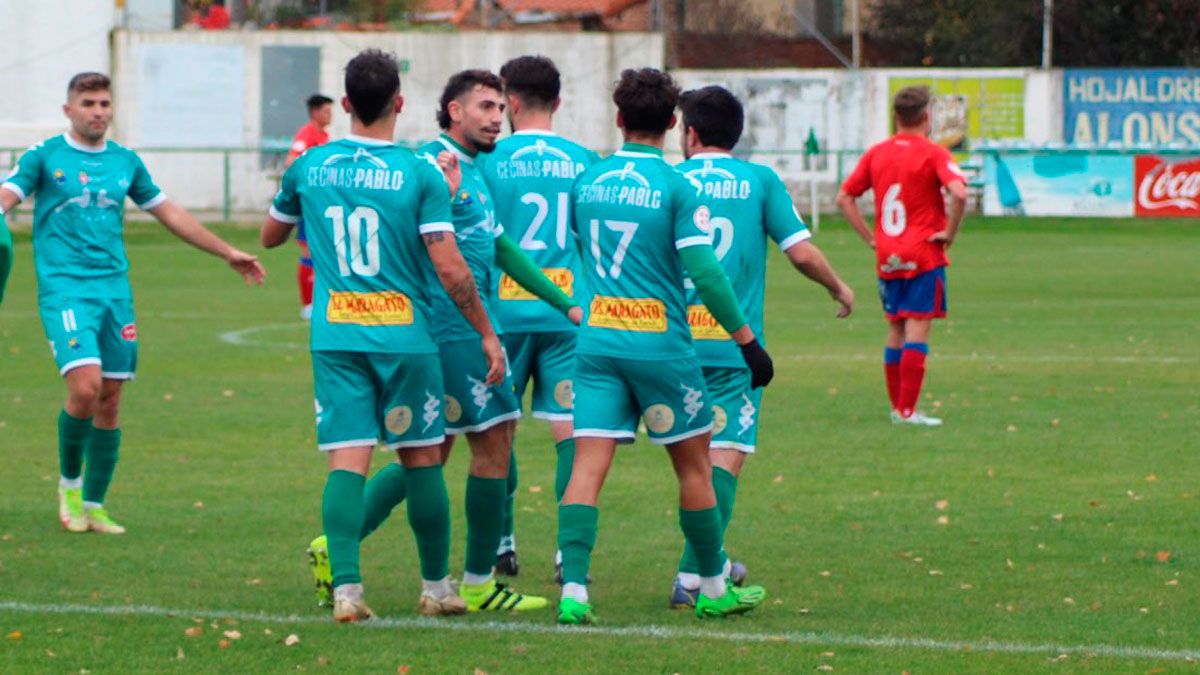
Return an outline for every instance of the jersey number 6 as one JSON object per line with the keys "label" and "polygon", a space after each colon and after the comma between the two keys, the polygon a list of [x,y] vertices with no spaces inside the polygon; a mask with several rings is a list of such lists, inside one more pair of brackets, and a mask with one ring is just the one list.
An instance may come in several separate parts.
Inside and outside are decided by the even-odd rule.
{"label": "jersey number 6", "polygon": [[905,231],[907,223],[907,216],[906,209],[900,198],[901,187],[900,183],[893,183],[886,191],[882,202],[881,226],[884,232],[890,236],[897,237]]}

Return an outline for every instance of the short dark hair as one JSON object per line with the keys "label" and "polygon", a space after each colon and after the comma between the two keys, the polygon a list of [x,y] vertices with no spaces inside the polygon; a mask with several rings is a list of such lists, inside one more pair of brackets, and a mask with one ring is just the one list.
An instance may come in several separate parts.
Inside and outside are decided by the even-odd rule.
{"label": "short dark hair", "polygon": [[560,93],[561,87],[560,73],[551,59],[540,55],[525,55],[510,60],[501,67],[499,74],[504,84],[504,93],[516,96],[524,105],[544,109],[552,108]]}
{"label": "short dark hair", "polygon": [[67,88],[68,96],[78,93],[100,91],[111,91],[111,81],[109,77],[101,73],[95,72],[82,72],[73,76],[70,80]]}
{"label": "short dark hair", "polygon": [[369,49],[361,52],[347,63],[344,80],[346,93],[355,116],[364,124],[369,125],[384,116],[386,109],[400,89],[399,70],[395,56],[377,49]]}
{"label": "short dark hair", "polygon": [[471,69],[457,72],[449,78],[440,98],[438,111],[436,116],[439,127],[444,130],[448,130],[451,125],[451,120],[448,107],[451,102],[478,86],[494,89],[499,92],[504,92],[504,84],[497,75],[489,71],[480,69]]}
{"label": "short dark hair", "polygon": [[932,93],[930,87],[922,85],[920,86],[910,86],[902,89],[895,95],[893,103],[893,110],[900,125],[910,127],[919,124],[922,116],[932,101]]}
{"label": "short dark hair", "polygon": [[321,94],[314,94],[306,99],[307,110],[311,113],[322,106],[334,103],[333,99]]}
{"label": "short dark hair", "polygon": [[674,111],[679,99],[680,90],[669,74],[653,68],[625,69],[613,93],[612,98],[622,116],[626,131],[660,134],[665,133],[670,124]]}
{"label": "short dark hair", "polygon": [[680,97],[680,107],[684,129],[695,129],[701,142],[705,145],[731,150],[738,143],[744,127],[744,112],[742,104],[735,95],[723,87],[714,85],[684,92]]}

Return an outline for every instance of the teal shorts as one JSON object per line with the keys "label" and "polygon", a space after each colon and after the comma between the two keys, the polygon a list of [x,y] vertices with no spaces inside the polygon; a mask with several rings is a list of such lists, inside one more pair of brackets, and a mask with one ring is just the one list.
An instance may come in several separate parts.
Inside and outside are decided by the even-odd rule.
{"label": "teal shorts", "polygon": [[534,418],[555,421],[571,421],[573,417],[573,377],[576,334],[572,331],[555,332],[529,332],[505,334],[503,340],[510,362],[516,394],[519,400],[523,400],[528,383],[532,378],[533,384],[531,413]]}
{"label": "teal shorts", "polygon": [[78,299],[59,297],[44,297],[39,300],[39,310],[43,326],[61,376],[80,366],[99,365],[104,379],[129,380],[134,378],[137,364],[137,334],[132,299]]}
{"label": "teal shorts", "polygon": [[643,418],[651,441],[658,444],[670,444],[706,433],[712,429],[712,408],[707,404],[708,396],[702,371],[695,356],[666,360],[653,361],[584,354],[576,356],[574,380],[575,404],[575,437],[612,438],[621,443],[629,443],[635,439],[639,417]]}
{"label": "teal shorts", "polygon": [[503,422],[517,419],[521,416],[520,401],[514,391],[511,370],[507,369],[505,378],[500,384],[492,386],[485,385],[488,369],[479,338],[444,342],[439,344],[442,372],[445,385],[445,403],[446,433],[453,434],[481,432]]}
{"label": "teal shorts", "polygon": [[751,372],[746,368],[704,367],[703,372],[712,405],[713,419],[713,435],[710,447],[714,449],[730,449],[749,454],[755,453],[759,412],[761,407],[762,389],[751,389]]}
{"label": "teal shorts", "polygon": [[363,446],[375,446],[380,440],[391,450],[437,445],[445,439],[442,374],[438,357],[434,354],[398,354],[340,351],[317,351],[312,353],[318,449],[324,451]]}

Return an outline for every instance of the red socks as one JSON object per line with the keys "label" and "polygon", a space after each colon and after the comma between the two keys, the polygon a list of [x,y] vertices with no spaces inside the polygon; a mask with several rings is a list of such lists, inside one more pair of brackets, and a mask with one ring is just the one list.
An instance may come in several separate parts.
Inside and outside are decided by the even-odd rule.
{"label": "red socks", "polygon": [[910,416],[916,408],[923,383],[926,367],[926,359],[928,348],[926,343],[905,343],[898,366],[899,386],[896,408],[904,418]]}
{"label": "red socks", "polygon": [[312,304],[313,298],[314,272],[314,268],[300,263],[297,270],[297,278],[302,306],[307,306]]}

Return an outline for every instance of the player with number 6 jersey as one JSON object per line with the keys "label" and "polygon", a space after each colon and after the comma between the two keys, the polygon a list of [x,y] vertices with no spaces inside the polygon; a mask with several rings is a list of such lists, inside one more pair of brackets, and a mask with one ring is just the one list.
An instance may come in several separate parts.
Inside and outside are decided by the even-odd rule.
{"label": "player with number 6 jersey", "polygon": [[[948,151],[929,140],[931,94],[928,87],[908,87],[897,93],[893,105],[898,133],[868,150],[843,185],[836,200],[856,231],[876,252],[876,271],[885,315],[890,325],[884,356],[884,368],[894,423],[936,427],[943,423],[916,410],[923,381],[932,319],[946,317],[946,251],[954,240],[962,221],[967,195],[964,176]],[[869,229],[855,200],[869,189],[874,192],[876,227]],[[950,193],[950,210],[947,214],[942,188]]]}

